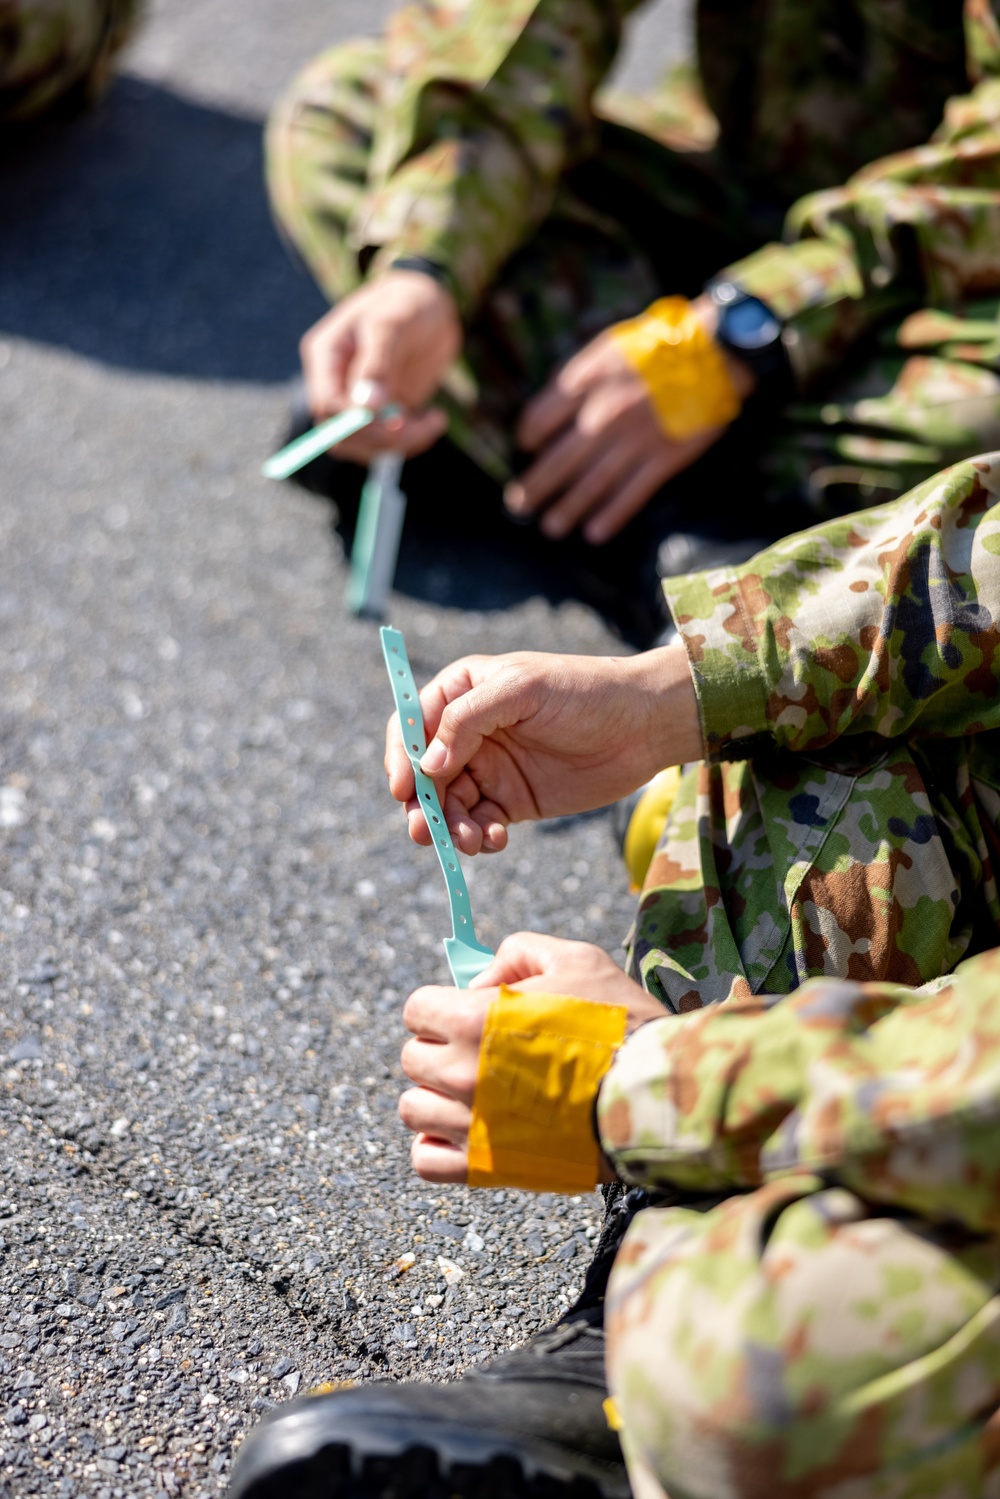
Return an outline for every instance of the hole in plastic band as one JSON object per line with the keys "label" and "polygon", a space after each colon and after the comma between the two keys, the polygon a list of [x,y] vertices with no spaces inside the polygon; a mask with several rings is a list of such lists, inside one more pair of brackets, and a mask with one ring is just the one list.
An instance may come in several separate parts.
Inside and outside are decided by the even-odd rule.
{"label": "hole in plastic band", "polygon": [[467,919],[464,915],[460,914],[459,919],[462,924],[467,924]]}

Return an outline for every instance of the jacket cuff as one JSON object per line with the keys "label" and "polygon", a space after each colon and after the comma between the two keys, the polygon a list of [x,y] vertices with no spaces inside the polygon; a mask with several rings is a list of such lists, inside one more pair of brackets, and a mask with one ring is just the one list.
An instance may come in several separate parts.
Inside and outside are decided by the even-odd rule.
{"label": "jacket cuff", "polygon": [[783,341],[796,384],[801,390],[842,359],[845,352],[870,325],[871,313],[864,299],[864,284],[852,254],[845,248],[819,238],[803,240],[791,245],[775,243],[767,245],[719,274],[767,304],[783,323]]}
{"label": "jacket cuff", "polygon": [[770,738],[767,714],[768,685],[760,651],[763,623],[754,616],[766,602],[761,578],[753,572],[734,574],[720,568],[703,573],[672,577],[662,582],[667,605],[687,651],[698,704],[704,746],[709,760],[747,758],[760,748],[762,738]]}

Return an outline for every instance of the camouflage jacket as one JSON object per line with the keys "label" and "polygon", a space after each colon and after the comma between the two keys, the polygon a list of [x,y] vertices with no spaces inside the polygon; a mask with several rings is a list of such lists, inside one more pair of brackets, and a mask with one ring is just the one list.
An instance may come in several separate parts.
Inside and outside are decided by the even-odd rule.
{"label": "camouflage jacket", "polygon": [[625,1178],[642,1184],[714,1192],[752,1188],[781,1177],[814,1173],[857,1192],[862,1198],[991,1234],[1000,1229],[1000,949],[964,962],[951,977],[919,991],[900,986],[814,980],[783,1001],[756,1000],[648,1022],[624,1045],[602,1085],[597,1117],[603,1148]]}
{"label": "camouflage jacket", "polygon": [[892,503],[824,524],[775,544],[743,566],[668,580],[667,598],[687,649],[698,699],[707,760],[687,771],[647,875],[629,945],[629,971],[674,1011],[761,994],[789,993],[810,978],[823,976],[921,985],[938,978],[970,954],[1000,943],[1000,909],[995,876],[1000,840],[1000,454],[959,463]]}
{"label": "camouflage jacket", "polygon": [[601,118],[617,119],[673,145],[713,152],[747,195],[788,213],[785,245],[766,244],[731,269],[748,288],[771,301],[787,321],[790,352],[803,385],[839,360],[845,348],[892,308],[949,305],[1000,285],[1000,22],[987,0],[816,0],[696,0],[702,95],[684,92],[681,112],[599,92],[617,52],[623,19],[639,0],[423,0],[396,13],[387,37],[389,79],[378,116],[370,195],[351,235],[378,268],[401,254],[427,257],[446,269],[465,316],[471,315],[501,267],[551,211],[562,175],[596,147]]}

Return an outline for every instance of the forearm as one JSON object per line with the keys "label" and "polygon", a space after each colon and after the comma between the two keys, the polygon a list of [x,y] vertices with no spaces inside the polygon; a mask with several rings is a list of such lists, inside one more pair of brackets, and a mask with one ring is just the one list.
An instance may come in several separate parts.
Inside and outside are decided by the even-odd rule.
{"label": "forearm", "polygon": [[846,350],[893,312],[920,306],[946,307],[1000,288],[1000,82],[990,79],[970,95],[950,101],[943,126],[929,144],[872,163],[842,187],[809,195],[793,206],[786,221],[784,243],[767,245],[728,269],[725,275],[771,306],[784,322],[786,347],[799,388],[808,388],[841,364]]}
{"label": "forearm", "polygon": [[593,94],[616,56],[622,18],[639,0],[616,0],[610,5],[591,0],[473,0],[443,27],[414,6],[405,7],[391,21],[387,45],[394,92],[379,127],[373,164],[376,188],[353,235],[361,248],[376,252],[376,266],[401,255],[423,257],[441,266],[467,318],[509,254],[524,243],[549,210],[559,177],[591,146],[594,137]]}
{"label": "forearm", "polygon": [[634,691],[641,706],[641,720],[646,726],[643,742],[645,758],[638,784],[642,784],[660,770],[670,766],[687,764],[702,759],[704,752],[701,723],[694,679],[686,651],[680,641],[626,659]]}
{"label": "forearm", "polygon": [[1000,1031],[995,1013],[1000,951],[970,959],[948,978],[918,991],[895,985],[816,980],[777,1004],[765,998],[652,1021],[627,1040],[602,1083],[597,1112],[600,1146],[622,1176],[639,1184],[702,1191],[751,1188],[783,1176],[816,1171],[874,1201],[964,1223],[976,1231],[995,1232],[1000,1222],[994,1165],[1000,1121]]}

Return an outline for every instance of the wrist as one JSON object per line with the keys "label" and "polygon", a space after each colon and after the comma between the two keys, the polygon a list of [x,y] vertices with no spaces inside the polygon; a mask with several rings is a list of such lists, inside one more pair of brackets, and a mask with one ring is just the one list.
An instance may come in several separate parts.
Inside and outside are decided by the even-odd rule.
{"label": "wrist", "polygon": [[445,297],[453,311],[456,322],[460,321],[457,301],[451,277],[445,267],[433,261],[417,256],[399,256],[380,268],[379,279],[389,275],[402,275],[419,277],[433,286]]}
{"label": "wrist", "polygon": [[739,283],[720,276],[708,283],[700,301],[704,308],[704,316],[711,319],[711,330],[715,343],[728,362],[726,367],[739,366],[751,383],[750,390],[755,396],[755,408],[779,406],[792,392],[791,368],[785,344],[781,320],[768,303],[746,291]]}
{"label": "wrist", "polygon": [[729,349],[718,344],[716,337],[719,315],[719,308],[706,293],[702,294],[692,302],[692,309],[706,331],[719,348],[725,363],[727,371],[741,402],[745,402],[757,387],[757,378],[750,366]]}
{"label": "wrist", "polygon": [[682,643],[677,642],[648,651],[629,659],[635,687],[644,703],[644,749],[648,762],[646,781],[658,771],[669,766],[686,764],[703,758],[704,752],[697,698],[686,651]]}
{"label": "wrist", "polygon": [[661,429],[671,442],[680,443],[711,433],[716,436],[739,415],[742,401],[724,352],[694,305],[681,295],[659,298],[638,316],[613,325],[608,333],[622,359],[642,382]]}

